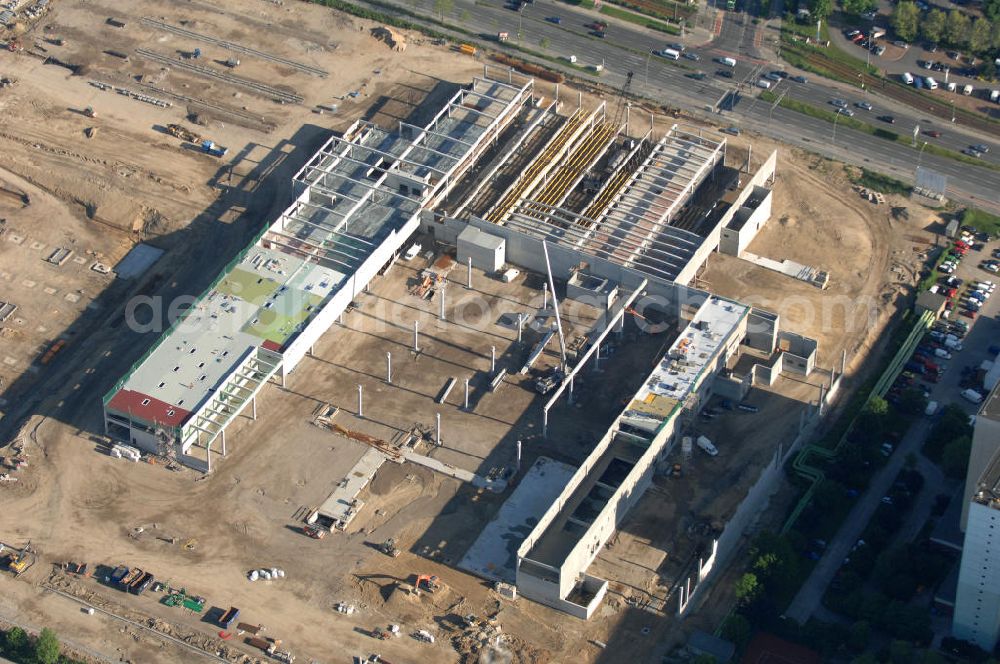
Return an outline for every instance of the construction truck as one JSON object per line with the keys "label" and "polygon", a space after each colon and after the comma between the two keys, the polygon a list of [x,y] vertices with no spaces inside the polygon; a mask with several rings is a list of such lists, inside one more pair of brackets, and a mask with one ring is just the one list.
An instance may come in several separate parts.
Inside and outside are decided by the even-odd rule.
{"label": "construction truck", "polygon": [[560,383],[564,377],[563,372],[558,367],[554,367],[535,381],[535,389],[539,394],[544,395],[548,393]]}
{"label": "construction truck", "polygon": [[379,550],[386,555],[394,558],[400,556],[400,551],[396,545],[394,538],[389,538],[379,546]]}
{"label": "construction truck", "polygon": [[328,532],[326,529],[314,524],[310,524],[303,527],[302,530],[305,535],[314,539],[323,539]]}
{"label": "construction truck", "polygon": [[166,128],[167,133],[184,141],[196,144],[201,143],[202,141],[201,137],[183,126],[176,124],[168,124]]}
{"label": "construction truck", "polygon": [[419,590],[423,589],[430,593],[434,593],[440,589],[441,587],[439,579],[436,575],[418,575],[416,580],[415,587]]}
{"label": "construction truck", "polygon": [[207,139],[202,141],[201,146],[202,152],[217,157],[222,157],[226,155],[229,149],[216,144],[212,141]]}

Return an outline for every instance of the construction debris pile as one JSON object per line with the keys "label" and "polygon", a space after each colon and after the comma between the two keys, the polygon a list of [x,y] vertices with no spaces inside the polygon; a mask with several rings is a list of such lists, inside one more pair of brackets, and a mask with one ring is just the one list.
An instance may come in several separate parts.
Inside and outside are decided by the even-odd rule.
{"label": "construction debris pile", "polygon": [[406,50],[406,42],[405,35],[389,27],[378,27],[371,30],[372,36],[379,40],[384,42],[388,45],[395,51],[400,52]]}

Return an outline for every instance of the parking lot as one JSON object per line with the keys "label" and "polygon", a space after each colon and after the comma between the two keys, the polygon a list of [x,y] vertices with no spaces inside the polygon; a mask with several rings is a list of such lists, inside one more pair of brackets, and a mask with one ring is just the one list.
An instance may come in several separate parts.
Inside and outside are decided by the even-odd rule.
{"label": "parking lot", "polygon": [[[972,237],[972,242],[957,244],[958,248],[968,245],[964,255],[955,251],[956,260],[943,263],[944,271],[939,270],[937,291],[948,297],[946,317],[936,323],[907,366],[907,379],[922,386],[929,399],[942,406],[951,403],[960,403],[972,414],[979,408],[974,394],[984,395],[981,366],[985,360],[996,361],[1000,328],[997,318],[1000,309],[1000,300],[995,295],[997,276],[982,267],[985,262],[998,260],[992,257],[1000,245],[996,240],[984,242]],[[920,373],[917,366],[923,364],[924,372]],[[953,263],[954,269],[944,267]]]}

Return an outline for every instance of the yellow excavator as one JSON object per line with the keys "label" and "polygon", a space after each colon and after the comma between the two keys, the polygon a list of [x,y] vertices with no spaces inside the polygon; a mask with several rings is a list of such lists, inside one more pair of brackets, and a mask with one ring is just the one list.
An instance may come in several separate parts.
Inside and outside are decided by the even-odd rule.
{"label": "yellow excavator", "polygon": [[6,555],[7,567],[13,573],[15,577],[19,576],[32,566],[36,559],[36,553],[31,549],[30,541],[20,550],[13,549]]}

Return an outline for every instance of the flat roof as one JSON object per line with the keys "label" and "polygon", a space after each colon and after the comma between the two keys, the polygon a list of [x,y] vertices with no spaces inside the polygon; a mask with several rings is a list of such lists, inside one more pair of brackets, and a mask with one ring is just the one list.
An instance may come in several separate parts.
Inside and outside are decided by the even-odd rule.
{"label": "flat roof", "polygon": [[178,426],[212,396],[252,350],[258,346],[280,353],[315,316],[383,242],[433,201],[431,197],[472,151],[501,114],[522,98],[530,83],[521,87],[479,78],[460,89],[424,128],[402,122],[394,134],[369,123],[357,122],[342,137],[332,136],[294,177],[301,192],[296,200],[220,274],[215,284],[195,302],[185,314],[104,398],[108,408],[146,421]]}
{"label": "flat roof", "polygon": [[[978,490],[972,500],[1000,510],[1000,449],[994,455],[980,477],[978,484]],[[1000,383],[998,383],[984,401],[977,415],[976,426],[992,427],[1000,429]]]}
{"label": "flat roof", "polygon": [[[751,307],[710,295],[702,305],[692,320],[673,342],[668,351],[658,362],[621,417],[620,421],[656,433],[680,410],[679,406],[694,392],[703,371],[721,349]],[[591,469],[565,500],[562,508],[524,558],[552,566],[560,566],[615,491],[624,483],[650,441],[619,431],[611,443],[596,460],[586,460]]]}

